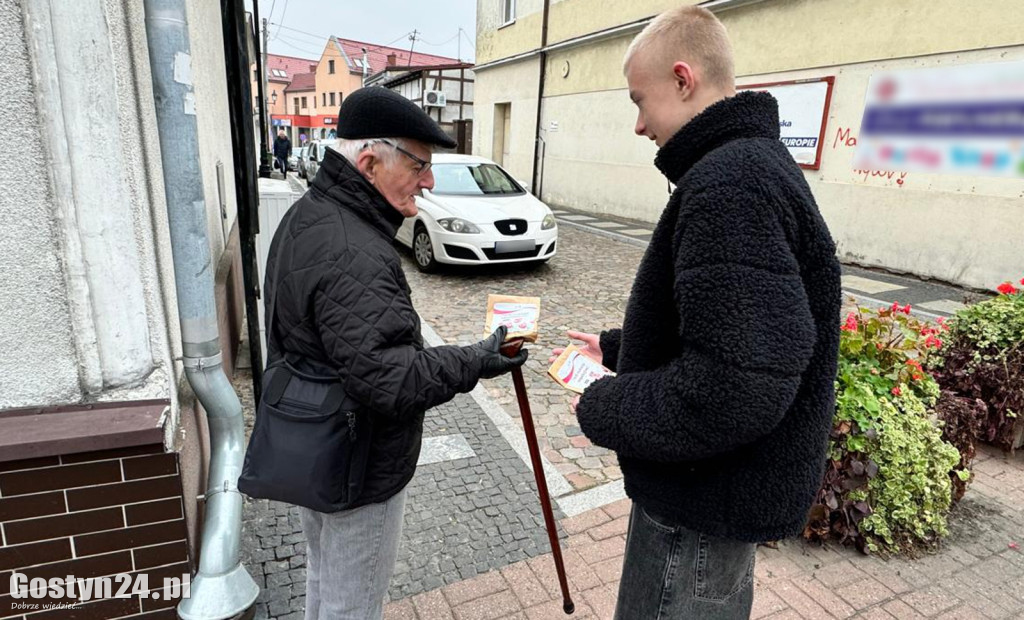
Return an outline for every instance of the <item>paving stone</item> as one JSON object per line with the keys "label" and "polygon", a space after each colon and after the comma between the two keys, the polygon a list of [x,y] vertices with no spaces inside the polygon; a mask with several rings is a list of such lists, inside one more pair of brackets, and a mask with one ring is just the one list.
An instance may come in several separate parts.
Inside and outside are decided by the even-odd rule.
{"label": "paving stone", "polygon": [[876,580],[871,577],[837,588],[835,592],[855,609],[864,610],[874,605],[888,600],[893,597],[893,592]]}
{"label": "paving stone", "polygon": [[920,590],[902,595],[900,599],[912,607],[918,612],[926,616],[934,616],[944,611],[961,603],[956,597],[952,596],[938,587],[932,587],[925,590]]}
{"label": "paving stone", "polygon": [[755,587],[753,604],[750,616],[751,620],[756,620],[767,617],[778,612],[789,608],[785,601],[784,601],[770,590],[763,587]]}
{"label": "paving stone", "polygon": [[525,562],[508,565],[500,571],[502,575],[524,609],[551,600],[548,592],[539,582],[531,569]]}
{"label": "paving stone", "polygon": [[810,620],[824,620],[831,619],[832,615],[826,611],[823,607],[788,580],[778,580],[770,583],[770,590],[791,608],[796,611],[804,618]]}
{"label": "paving stone", "polygon": [[469,601],[454,608],[454,614],[457,620],[494,620],[521,610],[521,606],[511,590],[506,589],[502,591]]}
{"label": "paving stone", "polygon": [[439,589],[416,595],[411,598],[414,607],[420,618],[435,620],[449,620],[454,618],[449,604]]}

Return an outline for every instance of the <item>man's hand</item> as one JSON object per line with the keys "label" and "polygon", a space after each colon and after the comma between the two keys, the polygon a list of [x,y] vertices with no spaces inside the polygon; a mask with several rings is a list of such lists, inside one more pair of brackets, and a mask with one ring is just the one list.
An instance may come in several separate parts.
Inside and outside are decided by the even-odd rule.
{"label": "man's hand", "polygon": [[578,406],[581,399],[581,395],[576,395],[572,400],[570,404],[570,408],[571,412],[575,415],[577,411]]}
{"label": "man's hand", "polygon": [[528,358],[528,352],[524,347],[513,357],[506,357],[499,351],[507,335],[507,327],[499,326],[491,336],[469,347],[480,361],[480,378],[487,379],[493,378],[509,372],[514,368],[522,366]]}
{"label": "man's hand", "polygon": [[[571,339],[582,341],[583,345],[578,347],[581,353],[599,363],[603,363],[603,356],[600,345],[600,335],[572,331],[568,331],[567,334]],[[554,348],[548,363],[553,363],[557,357],[564,352],[565,348]]]}

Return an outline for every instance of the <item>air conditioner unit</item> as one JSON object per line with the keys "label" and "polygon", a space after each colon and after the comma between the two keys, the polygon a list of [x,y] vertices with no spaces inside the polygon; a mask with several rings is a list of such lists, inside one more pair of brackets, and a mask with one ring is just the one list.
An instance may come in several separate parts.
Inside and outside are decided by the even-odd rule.
{"label": "air conditioner unit", "polygon": [[431,90],[427,90],[424,94],[424,107],[445,107],[447,103],[445,93],[441,91]]}

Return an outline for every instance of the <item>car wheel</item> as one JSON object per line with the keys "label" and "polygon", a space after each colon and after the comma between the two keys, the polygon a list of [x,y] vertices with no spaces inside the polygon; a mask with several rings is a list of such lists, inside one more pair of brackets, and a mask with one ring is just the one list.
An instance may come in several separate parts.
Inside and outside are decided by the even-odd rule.
{"label": "car wheel", "polygon": [[415,226],[413,238],[413,255],[417,266],[420,271],[429,273],[435,270],[437,266],[437,262],[434,256],[432,244],[429,234],[425,227],[420,221]]}

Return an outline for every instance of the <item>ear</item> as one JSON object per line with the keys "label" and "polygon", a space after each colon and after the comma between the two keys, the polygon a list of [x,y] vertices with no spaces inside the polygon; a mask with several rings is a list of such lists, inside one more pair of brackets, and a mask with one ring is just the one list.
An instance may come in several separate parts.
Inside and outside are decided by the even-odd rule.
{"label": "ear", "polygon": [[696,76],[693,67],[687,63],[682,61],[676,61],[673,65],[673,73],[676,89],[680,96],[683,100],[688,99],[693,93],[696,87]]}
{"label": "ear", "polygon": [[359,171],[368,181],[372,183],[381,161],[371,149],[364,149],[358,155],[356,161],[356,166]]}

